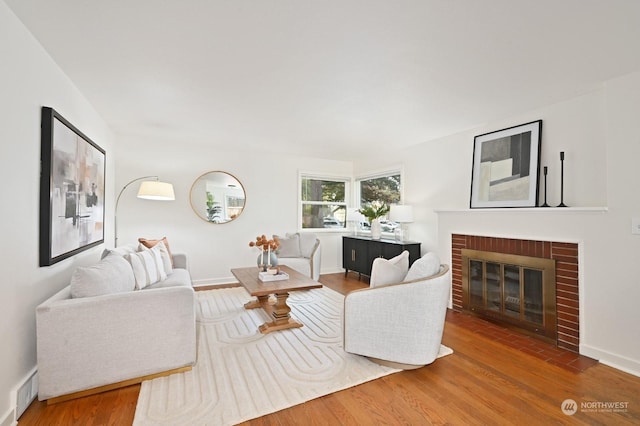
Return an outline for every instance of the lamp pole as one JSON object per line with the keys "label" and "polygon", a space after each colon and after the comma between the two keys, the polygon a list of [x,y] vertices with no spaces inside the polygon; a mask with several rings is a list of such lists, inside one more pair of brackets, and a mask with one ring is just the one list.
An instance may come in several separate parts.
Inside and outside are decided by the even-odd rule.
{"label": "lamp pole", "polygon": [[118,207],[120,199],[123,193],[126,189],[128,187],[132,184],[138,181],[146,179],[152,179],[159,180],[159,176],[144,176],[132,180],[125,185],[124,186],[119,193],[116,200],[114,215],[114,232],[115,236],[114,247],[118,247],[117,217]]}

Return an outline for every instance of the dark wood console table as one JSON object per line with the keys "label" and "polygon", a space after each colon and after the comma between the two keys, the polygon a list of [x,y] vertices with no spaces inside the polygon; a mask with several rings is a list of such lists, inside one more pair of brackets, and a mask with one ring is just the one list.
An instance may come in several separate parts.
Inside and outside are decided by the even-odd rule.
{"label": "dark wood console table", "polygon": [[345,270],[345,277],[349,270],[354,271],[359,273],[359,277],[362,275],[370,276],[372,267],[373,260],[378,257],[382,257],[386,259],[392,258],[400,254],[405,250],[409,251],[409,263],[410,265],[421,256],[420,246],[422,244],[418,242],[399,242],[394,240],[386,239],[373,240],[369,237],[359,236],[343,236],[343,267]]}

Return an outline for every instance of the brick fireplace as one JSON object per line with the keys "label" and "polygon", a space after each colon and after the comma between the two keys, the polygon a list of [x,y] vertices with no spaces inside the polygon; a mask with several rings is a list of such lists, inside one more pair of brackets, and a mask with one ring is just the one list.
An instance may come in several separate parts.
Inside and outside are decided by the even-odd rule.
{"label": "brick fireplace", "polygon": [[557,313],[557,346],[575,352],[579,352],[579,309],[578,286],[578,245],[574,243],[526,240],[518,239],[453,234],[451,242],[452,246],[452,289],[453,309],[457,311],[463,311],[463,249],[479,250],[489,252],[532,257],[555,260],[555,285],[556,289],[555,302]]}

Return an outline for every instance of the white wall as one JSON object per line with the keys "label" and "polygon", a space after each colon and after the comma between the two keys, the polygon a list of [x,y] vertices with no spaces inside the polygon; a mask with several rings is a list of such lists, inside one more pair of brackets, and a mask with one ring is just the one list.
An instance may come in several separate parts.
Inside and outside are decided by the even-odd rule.
{"label": "white wall", "polygon": [[[113,136],[100,117],[4,3],[0,1],[0,55],[2,62],[0,70],[0,115],[2,122],[0,129],[0,180],[3,184],[3,200],[0,206],[0,233],[2,237],[2,264],[3,278],[0,284],[0,342],[0,421],[12,419],[10,395],[36,365],[35,307],[67,284],[72,271],[78,265],[96,262],[102,247],[97,247],[50,267],[38,268],[38,251],[40,128],[41,106],[51,106],[95,142],[107,151],[107,194],[113,198]],[[107,224],[108,233],[112,224]]]}
{"label": "white wall", "polygon": [[[352,176],[404,164],[406,202],[415,205],[416,222],[410,225],[412,237],[423,242],[423,252],[434,250],[450,261],[450,232],[464,232],[500,235],[518,232],[522,236],[578,241],[581,248],[581,352],[628,371],[640,373],[640,340],[636,339],[640,313],[635,304],[640,298],[639,273],[640,236],[630,235],[630,217],[640,215],[640,202],[634,188],[640,177],[636,159],[640,157],[640,77],[638,73],[608,82],[601,90],[531,112],[484,125],[437,141],[430,141],[393,155],[388,149],[383,156],[365,159],[356,163],[247,153],[209,151],[205,148],[185,150],[182,141],[157,141],[123,140],[116,154],[114,137],[93,108],[4,4],[0,1],[0,94],[0,162],[0,179],[4,184],[4,202],[0,205],[4,278],[0,286],[0,341],[0,423],[11,418],[11,393],[36,365],[34,307],[66,285],[75,266],[96,262],[103,247],[98,247],[48,268],[38,268],[38,213],[40,138],[40,107],[52,106],[107,151],[107,242],[113,244],[113,194],[132,178],[155,173],[176,186],[176,202],[154,202],[136,199],[134,186],[122,198],[119,215],[121,243],[133,241],[138,237],[168,237],[174,250],[189,253],[194,278],[201,283],[230,281],[229,267],[252,264],[257,254],[247,246],[257,234],[283,233],[297,228],[297,170]],[[608,212],[468,212],[473,135],[543,118],[542,165],[549,165],[549,202],[556,205],[559,200],[558,151],[567,152],[565,202],[573,206],[608,206]],[[193,180],[208,170],[225,170],[237,176],[247,189],[247,208],[239,219],[223,226],[204,223],[192,211],[187,197]],[[323,273],[341,271],[341,233],[323,234]],[[463,211],[436,214],[437,209],[459,209]]]}
{"label": "white wall", "polygon": [[[119,189],[136,177],[154,175],[173,184],[176,197],[176,201],[149,201],[136,198],[137,183],[128,188],[120,200],[118,215],[118,237],[120,245],[136,242],[139,237],[152,238],[167,237],[172,251],[188,253],[191,273],[195,285],[234,282],[229,268],[255,264],[258,252],[247,245],[259,235],[283,234],[297,231],[298,193],[298,171],[325,173],[331,176],[351,177],[353,163],[347,162],[236,151],[223,152],[203,146],[186,150],[180,140],[152,141],[137,139],[129,144],[126,137],[123,142],[127,148],[120,151],[117,160],[117,185]],[[225,171],[235,176],[244,186],[246,193],[245,210],[236,220],[223,224],[211,224],[199,218],[190,206],[189,193],[193,182],[203,173],[216,170]],[[321,240],[322,254],[321,274],[342,271],[341,246],[341,232],[318,233]],[[163,147],[161,151],[156,150],[159,145]]]}
{"label": "white wall", "polygon": [[[447,262],[451,263],[450,238],[452,233],[461,233],[578,242],[580,250],[581,353],[640,376],[640,342],[637,338],[640,312],[635,305],[640,298],[639,271],[640,236],[631,235],[631,216],[640,216],[640,204],[634,186],[640,179],[636,158],[640,158],[640,120],[636,119],[640,106],[640,74],[636,73],[607,83],[599,90],[556,104],[481,126],[440,140],[427,142],[400,152],[392,158],[386,152],[384,158],[374,156],[354,163],[355,174],[401,162],[405,165],[405,197],[407,203],[415,205],[416,221],[410,227],[412,238],[422,242],[423,252],[434,250]],[[579,209],[527,211],[510,210],[468,210],[474,136],[538,119],[543,121],[541,166],[549,166],[547,201],[553,206],[560,202],[559,151],[566,151],[564,203],[574,207],[607,207],[596,211]]]}

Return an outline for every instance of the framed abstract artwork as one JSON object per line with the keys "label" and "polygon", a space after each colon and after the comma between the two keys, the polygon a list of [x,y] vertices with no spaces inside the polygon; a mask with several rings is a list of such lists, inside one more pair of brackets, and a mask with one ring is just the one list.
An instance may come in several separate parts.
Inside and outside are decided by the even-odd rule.
{"label": "framed abstract artwork", "polygon": [[542,119],[532,122],[476,136],[474,142],[470,208],[526,207],[536,207],[538,202],[538,190]]}
{"label": "framed abstract artwork", "polygon": [[43,106],[41,126],[41,152],[39,265],[44,266],[51,265],[104,242],[105,188],[105,177],[106,155],[104,150],[76,128],[52,108]]}

